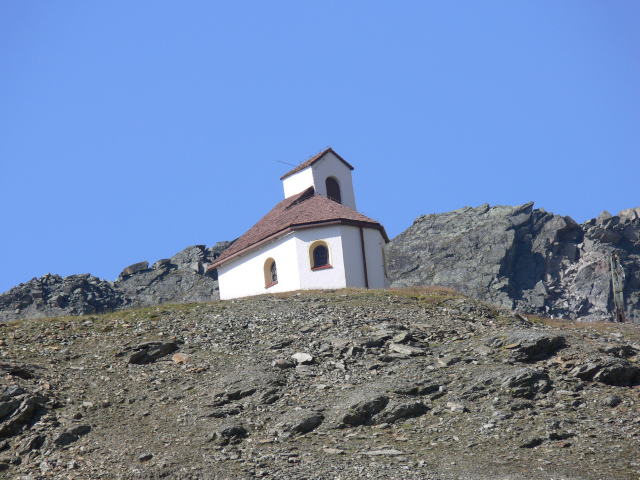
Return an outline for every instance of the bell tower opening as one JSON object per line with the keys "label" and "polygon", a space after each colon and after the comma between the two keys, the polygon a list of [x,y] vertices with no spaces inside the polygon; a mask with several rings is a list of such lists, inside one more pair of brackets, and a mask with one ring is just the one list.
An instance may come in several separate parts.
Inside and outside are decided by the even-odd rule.
{"label": "bell tower opening", "polygon": [[338,203],[342,203],[340,187],[338,181],[333,177],[328,177],[325,182],[327,197],[328,198],[337,202]]}

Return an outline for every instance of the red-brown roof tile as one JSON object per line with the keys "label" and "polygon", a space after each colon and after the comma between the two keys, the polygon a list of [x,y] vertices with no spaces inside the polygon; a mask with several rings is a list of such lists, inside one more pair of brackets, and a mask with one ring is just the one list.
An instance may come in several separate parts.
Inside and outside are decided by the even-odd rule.
{"label": "red-brown roof tile", "polygon": [[280,178],[282,180],[310,166],[316,162],[322,159],[326,154],[330,152],[332,153],[349,168],[354,171],[354,167],[352,166],[341,157],[330,147],[323,151],[304,162],[293,169]]}
{"label": "red-brown roof tile", "polygon": [[208,269],[216,268],[237,255],[247,253],[267,239],[274,238],[291,230],[322,224],[340,223],[347,224],[355,224],[378,229],[387,242],[389,237],[381,224],[345,206],[318,194],[314,195],[313,186],[305,191],[281,201],[255,225],[233,243]]}

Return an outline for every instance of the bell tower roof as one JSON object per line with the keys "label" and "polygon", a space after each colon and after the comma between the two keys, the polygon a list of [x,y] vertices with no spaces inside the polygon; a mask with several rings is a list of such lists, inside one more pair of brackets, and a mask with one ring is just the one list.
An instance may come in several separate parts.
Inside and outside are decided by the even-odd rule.
{"label": "bell tower roof", "polygon": [[283,180],[290,176],[311,166],[315,163],[319,161],[326,155],[329,153],[331,153],[339,160],[347,166],[350,170],[354,170],[354,167],[347,162],[340,156],[330,147],[329,147],[296,167],[288,172],[279,179]]}

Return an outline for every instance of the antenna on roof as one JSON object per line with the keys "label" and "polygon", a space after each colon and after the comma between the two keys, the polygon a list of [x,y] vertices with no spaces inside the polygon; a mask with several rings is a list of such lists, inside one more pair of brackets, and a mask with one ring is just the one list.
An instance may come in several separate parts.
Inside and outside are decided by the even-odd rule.
{"label": "antenna on roof", "polygon": [[277,160],[277,162],[285,164],[296,167],[296,165],[291,164],[287,162]]}

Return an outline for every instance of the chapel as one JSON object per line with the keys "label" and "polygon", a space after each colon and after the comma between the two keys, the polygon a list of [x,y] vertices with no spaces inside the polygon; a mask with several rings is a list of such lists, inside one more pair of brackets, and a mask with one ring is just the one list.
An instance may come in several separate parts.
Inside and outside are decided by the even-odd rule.
{"label": "chapel", "polygon": [[331,148],[327,148],[282,176],[285,199],[279,203],[217,258],[208,270],[217,269],[220,295],[222,300],[261,294],[283,292],[305,289],[368,288],[387,288],[389,284],[386,261],[385,247],[389,240],[383,225],[357,211],[352,178],[353,167]]}

